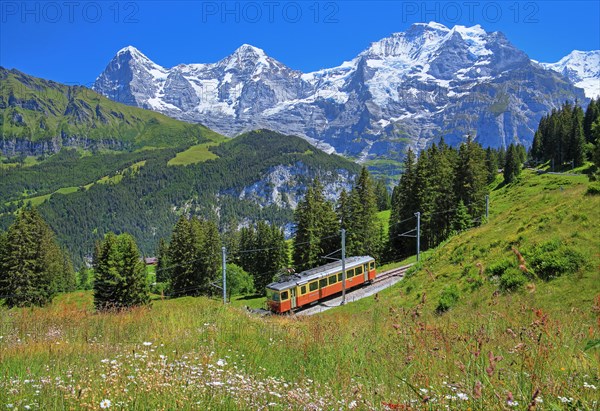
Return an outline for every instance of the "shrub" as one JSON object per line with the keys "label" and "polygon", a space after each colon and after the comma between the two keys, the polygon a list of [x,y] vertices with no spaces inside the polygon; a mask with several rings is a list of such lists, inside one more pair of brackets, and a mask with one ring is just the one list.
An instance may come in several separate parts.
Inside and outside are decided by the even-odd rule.
{"label": "shrub", "polygon": [[492,264],[486,268],[486,273],[491,277],[497,276],[500,277],[507,270],[513,266],[514,266],[514,263],[507,259],[505,259]]}
{"label": "shrub", "polygon": [[576,272],[585,265],[585,257],[577,251],[562,244],[557,240],[552,240],[535,247],[531,251],[526,253],[527,259],[529,265],[540,279],[547,280],[558,277],[564,274]]}
{"label": "shrub", "polygon": [[506,291],[515,291],[527,282],[527,277],[519,269],[513,268],[504,272],[500,277],[499,285],[501,290]]}
{"label": "shrub", "polygon": [[596,183],[590,183],[588,186],[586,193],[586,195],[600,195],[600,183],[594,182]]}
{"label": "shrub", "polygon": [[436,308],[436,312],[440,313],[440,314],[447,311],[454,306],[455,306],[459,299],[459,291],[455,285],[452,285],[445,288],[442,292],[439,299],[438,304]]}

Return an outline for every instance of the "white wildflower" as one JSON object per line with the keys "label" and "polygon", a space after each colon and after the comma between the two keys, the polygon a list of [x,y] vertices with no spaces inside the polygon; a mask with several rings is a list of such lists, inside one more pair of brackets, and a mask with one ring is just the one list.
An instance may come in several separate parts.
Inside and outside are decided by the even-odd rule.
{"label": "white wildflower", "polygon": [[350,409],[354,409],[357,405],[357,402],[354,400],[352,401],[348,404],[348,408]]}
{"label": "white wildflower", "polygon": [[508,400],[507,403],[508,406],[512,407],[516,407],[520,404],[516,401],[512,400]]}
{"label": "white wildflower", "polygon": [[103,409],[111,408],[110,407],[112,404],[110,400],[106,399],[105,399],[100,402],[100,407]]}
{"label": "white wildflower", "polygon": [[220,367],[222,367],[226,365],[227,363],[224,359],[220,359],[217,361],[217,365]]}
{"label": "white wildflower", "polygon": [[146,346],[151,346],[152,344],[152,342],[143,342],[143,345]]}
{"label": "white wildflower", "polygon": [[424,388],[420,388],[420,390],[418,390],[422,393],[420,394],[424,394],[424,395],[428,393],[428,390]]}
{"label": "white wildflower", "polygon": [[597,388],[596,386],[592,384],[588,384],[587,382],[584,382],[583,386],[585,387],[583,388],[593,389],[591,390],[596,390]]}
{"label": "white wildflower", "polygon": [[465,401],[467,401],[469,398],[467,394],[463,393],[457,393],[457,397],[462,400]]}

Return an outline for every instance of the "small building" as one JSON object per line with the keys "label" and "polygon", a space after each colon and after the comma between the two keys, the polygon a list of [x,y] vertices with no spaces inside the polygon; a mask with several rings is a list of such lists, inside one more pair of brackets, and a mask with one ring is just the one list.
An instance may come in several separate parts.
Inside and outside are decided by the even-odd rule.
{"label": "small building", "polygon": [[158,258],[156,257],[148,257],[144,258],[145,265],[157,265],[158,263]]}

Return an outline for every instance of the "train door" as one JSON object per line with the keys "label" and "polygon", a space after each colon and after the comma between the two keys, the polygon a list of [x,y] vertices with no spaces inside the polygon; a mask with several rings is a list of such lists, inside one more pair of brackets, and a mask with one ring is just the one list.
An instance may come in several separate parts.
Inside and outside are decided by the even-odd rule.
{"label": "train door", "polygon": [[296,297],[296,287],[292,287],[290,290],[291,294],[291,309],[292,309],[296,308],[297,304]]}
{"label": "train door", "polygon": [[364,281],[365,283],[369,281],[369,272],[367,268],[366,263],[364,267],[363,266]]}

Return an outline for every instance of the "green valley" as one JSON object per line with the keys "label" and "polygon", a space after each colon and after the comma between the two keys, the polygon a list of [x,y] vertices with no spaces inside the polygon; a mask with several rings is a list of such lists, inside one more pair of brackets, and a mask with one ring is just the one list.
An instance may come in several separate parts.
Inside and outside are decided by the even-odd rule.
{"label": "green valley", "polygon": [[[588,184],[584,176],[538,175],[527,170],[518,181],[508,186],[494,186],[491,192],[491,210],[489,222],[454,236],[428,253],[407,278],[382,293],[312,317],[259,317],[205,297],[163,300],[156,296],[152,305],[123,312],[93,315],[91,292],[64,293],[47,308],[2,310],[0,350],[4,371],[12,377],[0,380],[4,401],[20,408],[35,403],[41,408],[98,407],[103,400],[127,409],[170,408],[174,404],[181,409],[252,409],[266,406],[270,409],[431,409],[446,408],[462,410],[515,409],[596,410],[600,354],[598,350],[599,264],[600,196],[587,194]],[[523,273],[525,281],[517,287],[505,288],[505,274]],[[555,261],[567,261],[563,271],[552,268]],[[443,298],[452,302],[444,312],[438,309]]]}

